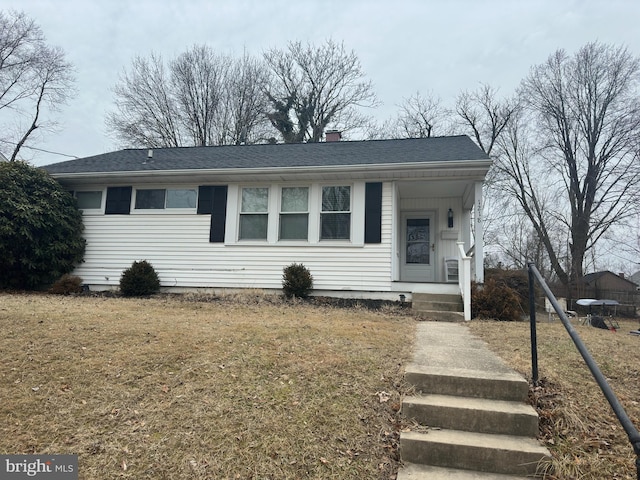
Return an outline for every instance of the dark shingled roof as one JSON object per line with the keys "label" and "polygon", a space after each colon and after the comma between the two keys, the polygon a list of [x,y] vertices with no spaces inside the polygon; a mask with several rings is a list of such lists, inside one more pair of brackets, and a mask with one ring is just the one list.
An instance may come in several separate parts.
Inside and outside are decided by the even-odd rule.
{"label": "dark shingled roof", "polygon": [[453,136],[416,139],[354,141],[289,144],[266,144],[239,146],[160,148],[153,149],[153,158],[149,162],[147,149],[128,149],[47,165],[42,168],[52,174],[126,172],[219,169],[302,167],[345,166],[440,162],[474,160],[486,161],[490,159],[468,136]]}

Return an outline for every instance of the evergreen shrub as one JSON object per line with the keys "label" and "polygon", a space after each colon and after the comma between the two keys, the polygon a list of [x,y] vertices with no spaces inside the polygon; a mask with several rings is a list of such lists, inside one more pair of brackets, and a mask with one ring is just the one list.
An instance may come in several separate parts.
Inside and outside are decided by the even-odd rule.
{"label": "evergreen shrub", "polygon": [[282,285],[284,295],[288,298],[296,297],[299,298],[307,298],[313,287],[313,278],[309,270],[302,264],[293,263],[283,269]]}
{"label": "evergreen shrub", "polygon": [[123,296],[130,297],[139,297],[151,295],[160,291],[160,281],[158,275],[152,265],[145,259],[140,261],[134,261],[131,267],[123,271],[120,281],[120,291]]}
{"label": "evergreen shrub", "polygon": [[0,289],[18,289],[35,290],[49,287],[64,274],[72,272],[77,265],[82,262],[85,250],[82,216],[72,195],[67,191],[43,169],[33,167],[22,161],[0,162]]}

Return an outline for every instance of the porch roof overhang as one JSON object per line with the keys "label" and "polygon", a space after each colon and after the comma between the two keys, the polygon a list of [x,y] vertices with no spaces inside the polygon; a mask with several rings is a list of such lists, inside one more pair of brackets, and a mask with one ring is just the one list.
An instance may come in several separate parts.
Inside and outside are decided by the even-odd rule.
{"label": "porch roof overhang", "polygon": [[422,182],[432,180],[442,183],[449,180],[461,185],[483,180],[491,165],[491,159],[434,162],[416,162],[385,164],[311,166],[313,167],[243,168],[186,169],[95,172],[51,173],[63,186],[85,187],[105,185],[144,184],[208,184],[242,182],[250,183],[261,182],[318,181],[338,181],[353,180]]}

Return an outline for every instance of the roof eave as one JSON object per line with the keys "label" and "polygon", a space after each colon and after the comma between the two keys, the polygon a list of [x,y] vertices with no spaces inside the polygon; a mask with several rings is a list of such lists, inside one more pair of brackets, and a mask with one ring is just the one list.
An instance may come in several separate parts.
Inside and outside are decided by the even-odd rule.
{"label": "roof eave", "polygon": [[264,180],[273,179],[281,180],[311,178],[322,176],[338,177],[342,175],[355,175],[384,177],[388,179],[405,178],[407,173],[418,174],[435,174],[439,172],[453,172],[464,173],[470,176],[486,175],[492,163],[491,159],[472,159],[466,160],[431,162],[421,162],[378,164],[345,165],[300,167],[266,167],[244,168],[197,169],[147,170],[103,172],[50,173],[52,177],[62,182],[103,183],[111,181],[134,180],[148,183],[150,179],[155,182],[162,182],[169,179],[173,181],[192,178],[196,176],[200,179],[214,178],[223,181],[241,181],[257,177]]}

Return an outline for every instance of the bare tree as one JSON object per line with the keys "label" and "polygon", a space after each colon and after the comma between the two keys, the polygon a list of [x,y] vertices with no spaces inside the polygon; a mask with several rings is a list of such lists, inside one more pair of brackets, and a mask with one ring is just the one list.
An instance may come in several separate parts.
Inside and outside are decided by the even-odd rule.
{"label": "bare tree", "polygon": [[[573,285],[582,275],[587,254],[612,227],[637,211],[637,199],[640,176],[639,142],[640,134],[640,103],[638,99],[640,62],[625,49],[590,42],[570,58],[562,49],[551,55],[546,63],[534,67],[521,85],[521,97],[528,116],[513,124],[504,142],[498,168],[508,181],[503,184],[523,208],[547,251],[553,269],[563,285]],[[559,227],[566,231],[569,263],[563,262],[561,253],[553,241],[552,232]]]}
{"label": "bare tree", "polygon": [[464,133],[468,133],[486,154],[491,155],[497,141],[518,108],[517,102],[510,100],[502,100],[498,98],[498,90],[483,83],[476,91],[464,91],[457,97],[455,110],[459,125]]}
{"label": "bare tree", "polygon": [[398,129],[399,136],[411,138],[423,138],[430,137],[439,132],[443,133],[447,130],[446,121],[450,114],[442,105],[440,98],[431,93],[425,96],[417,92],[413,95],[404,99],[401,105],[397,120]]}
{"label": "bare tree", "polygon": [[108,114],[106,121],[109,130],[123,146],[132,147],[178,147],[184,144],[184,136],[180,122],[178,104],[171,89],[171,84],[163,60],[159,55],[152,54],[148,60],[142,57],[135,57],[132,62],[130,71],[121,73],[119,84],[115,86],[114,91],[116,98],[116,110]]}
{"label": "bare tree", "polygon": [[232,64],[226,84],[223,111],[219,128],[220,138],[218,144],[243,144],[256,143],[267,139],[271,132],[270,123],[264,114],[268,108],[268,99],[264,93],[268,79],[268,73],[264,64],[246,53]]}
{"label": "bare tree", "polygon": [[10,12],[6,13],[0,12],[0,113],[2,120],[3,137],[0,142],[11,145],[10,161],[15,161],[22,148],[26,147],[36,129],[51,129],[55,125],[43,118],[47,107],[53,111],[66,102],[73,89],[72,65],[67,62],[61,48],[47,46],[41,28],[23,13]]}
{"label": "bare tree", "polygon": [[177,59],[171,62],[172,86],[179,108],[184,127],[190,138],[190,144],[201,146],[218,144],[221,136],[217,128],[222,110],[223,98],[229,77],[229,71],[233,60],[228,56],[216,54],[212,49],[206,46],[194,46],[192,49],[179,55]]}
{"label": "bare tree", "polygon": [[230,56],[216,53],[210,47],[196,45],[173,60],[167,67],[159,56],[152,54],[149,59],[137,57],[133,60],[130,72],[124,72],[114,90],[116,98],[116,110],[107,115],[107,126],[124,147],[163,147],[219,145],[251,142],[264,137],[262,126],[266,125],[264,85],[266,81],[266,71],[260,63],[245,54],[239,61]]}
{"label": "bare tree", "polygon": [[344,45],[328,40],[319,47],[299,42],[291,42],[286,50],[272,49],[264,53],[264,58],[273,76],[267,88],[267,94],[272,108],[268,115],[269,120],[282,136],[285,142],[317,142],[321,140],[325,131],[330,125],[343,131],[364,126],[367,118],[357,112],[358,107],[371,107],[377,103],[371,82],[366,80],[359,61],[355,53],[346,51]]}

